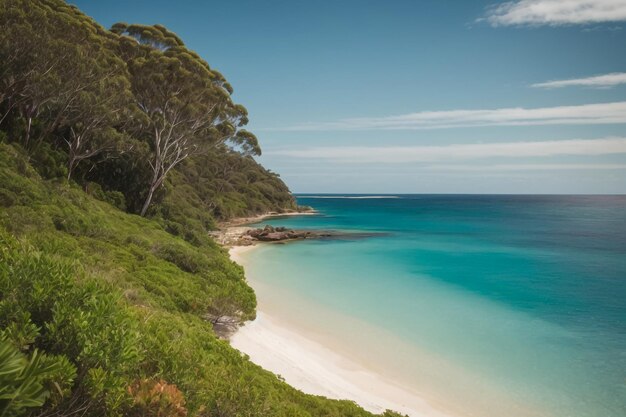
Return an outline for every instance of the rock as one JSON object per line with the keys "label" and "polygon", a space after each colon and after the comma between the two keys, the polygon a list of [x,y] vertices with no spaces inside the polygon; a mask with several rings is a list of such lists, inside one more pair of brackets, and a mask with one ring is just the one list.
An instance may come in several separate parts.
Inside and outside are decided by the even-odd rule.
{"label": "rock", "polygon": [[264,233],[257,237],[258,240],[263,241],[279,241],[288,239],[288,234],[286,234],[282,232],[273,232],[269,233]]}
{"label": "rock", "polygon": [[264,228],[250,229],[241,235],[239,241],[248,244],[253,244],[254,241],[271,242],[276,242],[309,239],[357,239],[382,235],[378,233],[366,233],[344,232],[328,230],[296,230],[283,227],[274,227],[267,225]]}

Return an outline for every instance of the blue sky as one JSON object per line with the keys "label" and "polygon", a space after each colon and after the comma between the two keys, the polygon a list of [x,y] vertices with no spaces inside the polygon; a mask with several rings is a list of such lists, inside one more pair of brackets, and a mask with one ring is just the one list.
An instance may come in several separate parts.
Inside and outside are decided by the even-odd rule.
{"label": "blue sky", "polygon": [[228,1],[91,1],[71,1],[106,27],[118,21],[166,25],[233,83],[236,101],[248,107],[251,120],[249,127],[259,138],[265,154],[258,160],[281,175],[294,192],[420,193],[626,193],[626,0],[526,0],[510,2],[457,0]]}

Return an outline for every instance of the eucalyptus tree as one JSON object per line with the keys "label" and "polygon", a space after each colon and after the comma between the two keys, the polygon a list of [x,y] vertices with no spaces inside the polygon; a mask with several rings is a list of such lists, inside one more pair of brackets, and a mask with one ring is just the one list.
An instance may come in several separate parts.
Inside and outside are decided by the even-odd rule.
{"label": "eucalyptus tree", "polygon": [[64,127],[63,140],[67,147],[68,157],[67,169],[69,180],[80,162],[108,152],[118,153],[126,151],[129,146],[125,132],[130,126],[140,120],[135,110],[126,69],[124,63],[113,60],[107,63],[108,76],[88,87],[65,108],[60,125]]}
{"label": "eucalyptus tree", "polygon": [[152,176],[141,212],[142,217],[146,214],[154,194],[163,184],[171,170],[190,157],[205,152],[210,149],[228,146],[246,154],[259,155],[260,150],[256,137],[251,133],[240,128],[248,123],[247,110],[242,106],[234,103],[231,98],[232,88],[221,74],[213,69],[195,53],[187,49],[180,38],[160,25],[148,26],[119,23],[112,27],[112,31],[120,36],[120,53],[127,62],[135,103],[148,121],[141,125],[141,133],[150,141],[151,151],[149,163]]}
{"label": "eucalyptus tree", "polygon": [[3,29],[0,33],[0,63],[1,85],[0,99],[2,106],[2,115],[0,120],[4,121],[8,116],[14,113],[20,116],[26,125],[24,129],[24,142],[28,145],[34,120],[45,106],[58,96],[60,80],[55,71],[65,59],[67,52],[61,50],[59,43],[55,42],[50,33],[57,25],[51,24],[57,16],[44,8],[42,3],[23,0],[4,0],[0,5],[0,25]]}
{"label": "eucalyptus tree", "polygon": [[131,102],[130,85],[125,63],[117,55],[115,49],[117,37],[71,6],[60,0],[1,0],[0,5],[0,22],[3,28],[0,38],[0,98],[0,123],[10,115],[15,116],[15,122],[22,125],[22,142],[26,148],[32,147],[34,125],[38,125],[37,142],[61,131],[62,141],[67,145],[68,157],[68,179],[78,163],[113,147],[119,134],[116,130]]}

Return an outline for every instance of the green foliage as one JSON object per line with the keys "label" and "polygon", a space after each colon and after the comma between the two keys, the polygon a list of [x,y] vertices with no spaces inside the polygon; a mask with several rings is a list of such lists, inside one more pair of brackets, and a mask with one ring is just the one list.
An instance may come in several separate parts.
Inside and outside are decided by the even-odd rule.
{"label": "green foliage", "polygon": [[68,172],[66,159],[67,159],[66,153],[62,150],[55,147],[51,144],[43,141],[38,147],[33,150],[30,156],[34,161],[38,161],[33,166],[43,178],[52,179],[66,176]]}
{"label": "green foliage", "polygon": [[189,249],[186,245],[176,242],[178,243],[173,243],[161,245],[155,248],[155,255],[160,258],[170,262],[179,267],[182,271],[193,273],[197,273],[208,268],[207,259],[194,251]]}
{"label": "green foliage", "polygon": [[[192,244],[163,230],[159,225],[116,210],[108,204],[91,198],[75,186],[42,180],[30,169],[32,180],[17,173],[20,158],[0,158],[0,195],[10,195],[5,208],[0,213],[0,221],[10,232],[26,237],[39,248],[69,257],[80,254],[82,266],[91,272],[101,273],[111,282],[125,289],[130,288],[147,304],[173,310],[182,310],[203,316],[219,310],[224,305],[222,288],[228,288],[231,299],[229,311],[235,310],[241,319],[254,317],[255,299],[253,292],[246,284],[241,269],[227,259],[222,250],[200,230],[194,231],[199,237],[199,242]],[[13,147],[0,144],[0,155],[20,155]],[[98,187],[89,191],[100,200]]]}
{"label": "green foliage", "polygon": [[100,184],[93,182],[88,182],[84,184],[84,189],[86,193],[101,201],[106,202],[121,210],[126,211],[126,204],[124,194],[118,191],[104,191],[100,185]]}
{"label": "green foliage", "polygon": [[111,47],[112,37],[93,21],[63,2],[51,0],[28,1],[24,0],[5,0],[0,5],[0,23],[3,29],[0,45],[2,83],[0,83],[0,117],[5,118],[26,148],[33,150],[51,134],[58,134],[68,146],[69,155],[68,168],[70,173],[79,159],[91,155],[102,147],[103,132],[113,123],[123,107],[119,102],[130,96],[124,62],[115,55]]}
{"label": "green foliage", "polygon": [[[333,401],[303,394],[250,362],[215,334],[212,323],[236,322],[254,318],[256,303],[254,293],[246,283],[241,268],[229,260],[225,251],[207,238],[194,245],[163,230],[159,222],[124,213],[75,186],[41,178],[22,158],[27,158],[13,146],[0,144],[0,194],[22,190],[12,203],[0,208],[0,227],[27,243],[20,243],[5,232],[0,234],[0,326],[2,336],[25,352],[41,351],[64,365],[43,383],[51,395],[41,410],[43,414],[69,414],[88,406],[89,415],[152,415],[162,409],[181,413],[183,408],[192,416],[366,416],[371,415],[349,401]],[[157,385],[170,393],[161,397],[152,390]]]}
{"label": "green foliage", "polygon": [[114,410],[120,408],[129,401],[126,389],[139,361],[137,321],[112,288],[95,280],[80,281],[76,279],[76,268],[67,262],[59,261],[41,253],[20,245],[3,233],[0,238],[3,249],[0,258],[0,324],[3,337],[23,349],[40,348],[61,358],[48,374],[54,371],[54,385],[61,396],[69,391],[72,384],[76,384],[82,388],[73,392],[71,398],[56,398],[55,406],[62,410],[75,403],[87,404],[91,409]]}
{"label": "green foliage", "polygon": [[242,105],[234,104],[231,98],[232,89],[221,74],[213,69],[195,53],[187,49],[179,38],[162,26],[130,25],[119,23],[113,26],[112,31],[119,35],[119,53],[127,63],[134,104],[139,111],[143,121],[137,125],[138,132],[147,138],[151,151],[147,158],[152,173],[145,201],[140,211],[142,216],[146,214],[155,192],[163,185],[170,171],[189,158],[212,149],[226,149],[230,146],[246,155],[259,155],[261,151],[256,137],[251,133],[240,128],[248,123],[247,110]]}
{"label": "green foliage", "polygon": [[[272,211],[277,212],[296,208],[295,201],[288,189],[277,175],[261,167],[252,159],[233,152],[209,153],[189,161],[181,166],[178,172],[171,176],[167,195],[155,211],[155,216],[166,219],[170,222],[181,225],[180,230],[210,230],[213,226],[213,219],[223,220],[234,217],[240,217]],[[186,240],[193,241],[194,237],[181,234]]]}
{"label": "green foliage", "polygon": [[0,339],[0,416],[12,417],[25,415],[29,409],[42,406],[50,394],[46,387],[46,382],[59,370],[64,366],[60,361],[56,362],[50,360],[36,350],[29,357],[21,352],[6,339]]}
{"label": "green foliage", "polygon": [[[97,182],[108,195],[99,197],[131,212],[146,214],[151,206],[157,205],[180,184],[169,180],[184,161],[202,165],[224,155],[231,160],[247,160],[246,169],[252,176],[265,170],[246,156],[261,154],[257,137],[241,128],[248,123],[247,110],[230,99],[233,89],[223,76],[192,51],[188,50],[181,39],[161,25],[152,26],[117,24],[109,32],[75,8],[59,0],[5,0],[0,3],[0,25],[3,29],[0,39],[0,128],[11,133],[6,140],[20,143],[35,163],[35,169],[45,178],[67,177],[80,183]],[[221,219],[238,212],[254,213],[265,206],[292,206],[288,190],[277,177],[265,184],[274,191],[261,195],[232,183],[238,191],[225,203],[214,196],[200,193],[206,215],[195,214],[194,218],[203,223],[212,223],[204,217],[215,215]],[[202,180],[218,185],[237,179],[206,176]],[[185,226],[179,218],[165,220]],[[197,241],[198,235],[188,235],[186,240]],[[196,205],[184,198],[182,205]],[[235,211],[228,207],[233,203],[239,204]],[[151,214],[160,213],[160,207],[153,208]],[[169,229],[177,232],[177,225],[171,224]],[[208,152],[214,154],[208,159],[204,156]]]}

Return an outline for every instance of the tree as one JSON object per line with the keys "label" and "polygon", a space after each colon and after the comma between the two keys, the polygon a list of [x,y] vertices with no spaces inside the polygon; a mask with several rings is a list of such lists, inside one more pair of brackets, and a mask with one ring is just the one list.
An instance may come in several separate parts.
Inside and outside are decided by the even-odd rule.
{"label": "tree", "polygon": [[141,213],[143,217],[150,206],[154,193],[162,186],[170,171],[188,158],[213,148],[229,145],[245,153],[259,155],[260,150],[256,137],[251,133],[240,128],[248,122],[247,111],[243,106],[235,104],[231,101],[232,88],[220,73],[211,69],[197,54],[188,50],[177,36],[161,26],[128,25],[120,23],[113,26],[112,31],[123,36],[120,42],[121,53],[127,60],[135,103],[148,121],[140,130],[149,140],[152,151],[148,162],[153,173]]}
{"label": "tree", "polygon": [[58,41],[58,36],[54,36],[51,32],[62,26],[56,14],[49,13],[37,2],[32,3],[22,0],[7,0],[2,3],[0,11],[0,24],[3,29],[0,38],[0,61],[2,80],[0,96],[2,107],[0,121],[4,121],[11,113],[17,113],[25,124],[23,141],[26,146],[29,144],[34,120],[49,102],[57,98],[61,89],[59,85],[60,79],[56,71],[63,63],[72,47],[68,44],[68,51],[63,51],[63,43]]}
{"label": "tree", "polygon": [[29,149],[32,145],[34,124],[39,123],[38,140],[45,138],[58,130],[63,132],[63,141],[68,147],[68,179],[79,161],[95,156],[115,144],[115,128],[121,121],[122,116],[131,101],[130,86],[125,63],[113,52],[116,36],[104,30],[73,7],[55,0],[26,1],[22,0],[4,0],[0,9],[0,22],[3,28],[0,44],[0,71],[2,78],[0,85],[0,123],[12,114],[18,124],[23,124],[22,144]]}
{"label": "tree", "polygon": [[62,139],[67,146],[68,158],[68,181],[72,176],[75,168],[82,161],[96,156],[108,151],[114,151],[123,152],[128,148],[132,146],[128,140],[124,140],[123,132],[130,124],[136,122],[133,116],[132,96],[130,92],[130,84],[124,70],[120,67],[114,66],[110,76],[103,79],[86,90],[66,109],[64,118],[60,124],[66,129]]}

